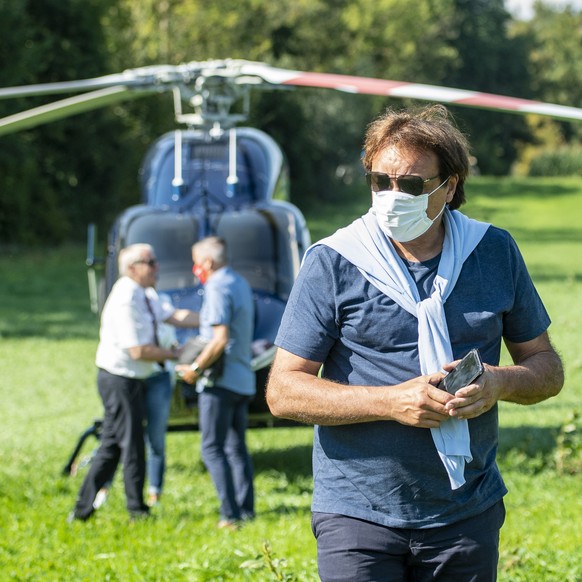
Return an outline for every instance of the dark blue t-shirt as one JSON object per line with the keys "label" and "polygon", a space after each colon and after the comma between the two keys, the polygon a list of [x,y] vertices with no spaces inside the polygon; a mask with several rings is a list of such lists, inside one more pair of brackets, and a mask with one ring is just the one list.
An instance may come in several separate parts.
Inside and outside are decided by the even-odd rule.
{"label": "dark blue t-shirt", "polygon": [[[423,528],[445,525],[479,514],[497,502],[506,492],[495,461],[498,438],[498,416],[496,406],[480,417],[469,420],[473,461],[465,466],[466,484],[452,491],[448,477],[436,450],[430,430],[406,426],[394,421],[315,427],[313,459],[314,487],[312,510],[347,515],[394,527]],[[323,363],[322,376],[343,384],[375,386],[395,385],[420,375],[417,319],[383,294],[360,274],[357,268],[332,249],[322,245],[309,254],[293,288],[276,341],[278,346],[298,356]],[[550,321],[514,241],[506,231],[490,226],[479,244],[463,265],[457,284],[444,306],[454,357],[461,358],[473,347],[479,348],[484,361],[493,365],[499,364],[502,337],[514,342],[524,342],[535,338],[546,330]],[[417,284],[422,299],[428,295],[437,269],[440,256],[423,263],[405,263]]]}

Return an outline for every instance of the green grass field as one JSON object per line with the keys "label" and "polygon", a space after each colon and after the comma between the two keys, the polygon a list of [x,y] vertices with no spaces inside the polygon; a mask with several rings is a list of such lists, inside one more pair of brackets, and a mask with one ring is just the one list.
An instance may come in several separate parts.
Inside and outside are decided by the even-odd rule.
{"label": "green grass field", "polygon": [[[310,529],[311,466],[311,427],[251,430],[248,438],[256,469],[257,519],[236,533],[216,530],[217,505],[212,484],[200,461],[198,433],[173,433],[168,436],[168,466],[165,498],[151,521],[128,524],[120,474],[107,503],[91,522],[68,524],[65,519],[74,502],[83,472],[75,477],[63,477],[62,470],[80,433],[102,414],[96,389],[93,359],[97,341],[97,321],[89,311],[83,248],[33,250],[28,252],[4,250],[0,258],[0,373],[3,397],[0,415],[0,580],[110,580],[128,581],[317,580],[315,546]],[[469,184],[467,214],[508,228],[518,241],[552,319],[551,336],[566,365],[566,385],[559,397],[529,408],[501,403],[499,463],[510,492],[506,498],[508,517],[502,531],[499,579],[503,581],[582,581],[582,450],[580,420],[573,416],[581,410],[582,362],[580,334],[582,323],[582,186],[577,180],[524,180],[477,178]],[[306,213],[315,241],[367,210],[367,195],[363,193],[341,204],[324,204]],[[88,453],[96,442],[90,440],[85,448]]]}

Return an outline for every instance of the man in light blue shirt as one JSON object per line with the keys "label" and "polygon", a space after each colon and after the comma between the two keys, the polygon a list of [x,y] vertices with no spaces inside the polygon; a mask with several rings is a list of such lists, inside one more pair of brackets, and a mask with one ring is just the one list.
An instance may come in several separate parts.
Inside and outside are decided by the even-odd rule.
{"label": "man in light blue shirt", "polygon": [[[208,237],[196,243],[191,250],[194,264],[193,272],[204,286],[204,293],[200,316],[200,337],[208,343],[191,364],[176,367],[183,380],[189,383],[197,382],[200,426],[202,437],[202,458],[214,482],[220,502],[219,528],[237,529],[239,520],[254,518],[253,466],[245,441],[249,404],[255,393],[255,377],[251,367],[251,345],[253,333],[254,311],[251,288],[244,278],[227,265],[225,241],[219,237]],[[210,383],[202,373],[224,354],[224,367],[219,377]]]}

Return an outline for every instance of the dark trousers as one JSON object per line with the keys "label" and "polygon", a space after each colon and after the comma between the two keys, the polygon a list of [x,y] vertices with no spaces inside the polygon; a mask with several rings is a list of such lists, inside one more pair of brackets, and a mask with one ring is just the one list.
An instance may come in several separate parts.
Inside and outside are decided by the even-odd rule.
{"label": "dark trousers", "polygon": [[123,473],[127,507],[130,512],[148,510],[143,499],[145,471],[144,420],[145,413],[144,394],[144,383],[140,380],[116,376],[100,368],[97,379],[98,389],[104,405],[104,415],[100,447],[92,461],[89,470],[81,487],[75,508],[75,516],[85,519],[94,511],[93,504],[97,492],[112,477],[120,461],[123,465]]}
{"label": "dark trousers", "polygon": [[220,503],[220,519],[238,519],[242,517],[253,517],[254,510],[253,465],[244,440],[247,426],[248,408],[251,397],[237,394],[228,390],[214,387],[205,389],[199,396],[199,410],[202,441],[202,458],[215,485]]}
{"label": "dark trousers", "polygon": [[424,529],[408,529],[392,528],[365,521],[336,514],[314,513],[312,520],[313,531],[317,539],[319,576],[323,582],[426,582],[436,580],[451,582],[492,582],[496,580],[498,559],[499,531],[504,522],[505,512],[503,501],[499,501],[491,508],[479,515],[447,526]]}

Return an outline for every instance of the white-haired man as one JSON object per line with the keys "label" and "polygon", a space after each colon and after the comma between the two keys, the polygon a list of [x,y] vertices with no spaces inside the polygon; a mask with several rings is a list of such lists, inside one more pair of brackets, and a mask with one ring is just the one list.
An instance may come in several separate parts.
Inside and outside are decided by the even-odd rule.
{"label": "white-haired man", "polygon": [[179,327],[198,327],[198,314],[184,309],[176,309],[160,301],[154,289],[158,273],[158,265],[153,246],[146,244],[135,244],[122,249],[119,255],[119,269],[120,277],[114,285],[105,304],[101,318],[100,339],[96,356],[98,370],[97,385],[105,408],[100,446],[80,490],[75,507],[68,519],[86,520],[93,514],[96,494],[110,480],[120,461],[123,465],[124,484],[128,511],[133,519],[149,515],[149,507],[144,503],[143,492],[145,473],[144,419],[145,415],[145,380],[159,369],[159,362],[169,359],[176,359],[178,355],[175,348],[168,349],[159,345],[157,339],[157,324],[163,321]]}

